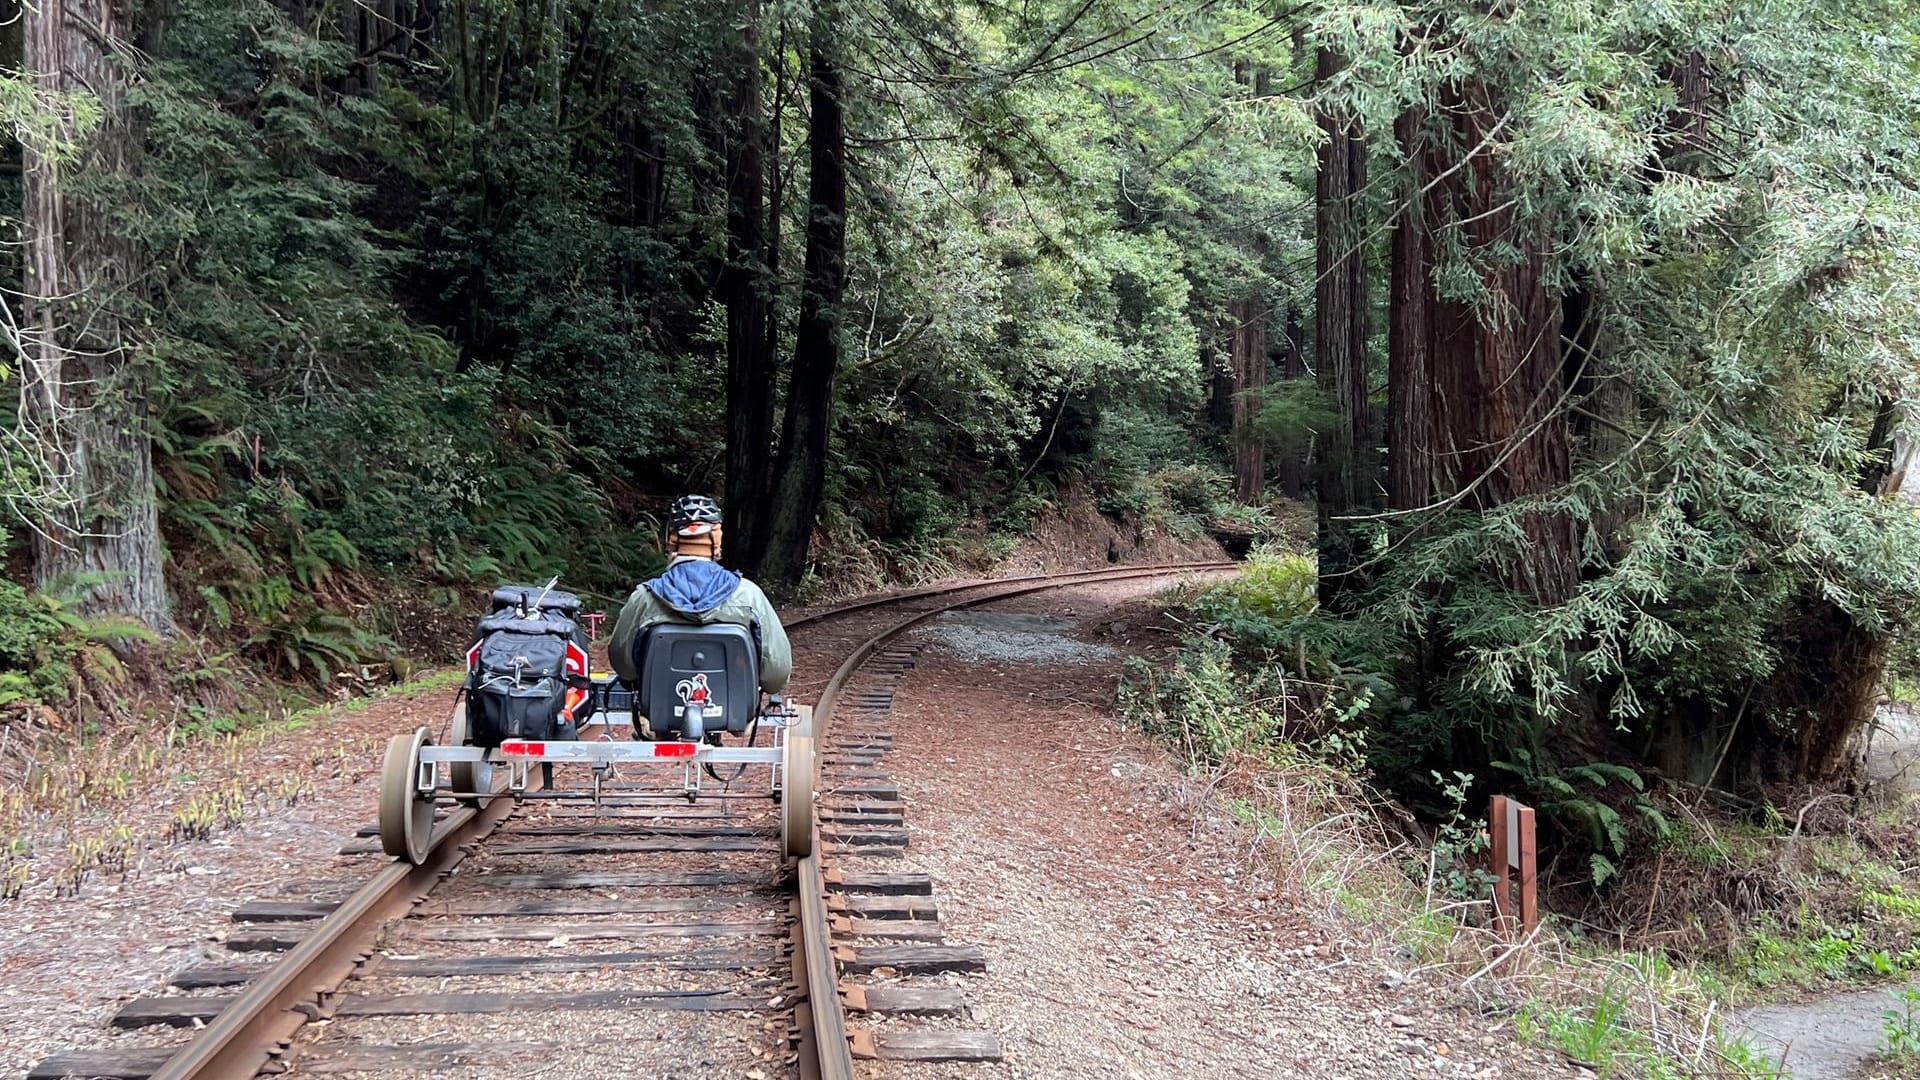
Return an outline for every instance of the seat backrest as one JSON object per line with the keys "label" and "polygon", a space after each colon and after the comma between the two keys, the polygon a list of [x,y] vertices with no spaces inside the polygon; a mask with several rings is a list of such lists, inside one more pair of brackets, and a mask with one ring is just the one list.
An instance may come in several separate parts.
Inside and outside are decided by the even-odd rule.
{"label": "seat backrest", "polygon": [[677,735],[686,730],[683,716],[688,705],[699,701],[705,708],[704,731],[726,730],[738,735],[746,729],[758,706],[758,651],[748,627],[726,623],[699,624],[659,623],[646,630],[638,647],[641,683],[636,704],[656,736]]}

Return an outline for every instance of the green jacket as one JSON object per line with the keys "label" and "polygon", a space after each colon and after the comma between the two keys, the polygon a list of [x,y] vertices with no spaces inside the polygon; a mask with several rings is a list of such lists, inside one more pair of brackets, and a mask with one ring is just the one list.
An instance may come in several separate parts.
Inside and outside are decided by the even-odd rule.
{"label": "green jacket", "polygon": [[766,693],[779,693],[789,682],[792,665],[790,642],[772,605],[758,586],[706,559],[684,555],[673,559],[661,575],[636,587],[623,606],[615,625],[609,648],[610,664],[623,679],[637,684],[639,676],[633,654],[634,642],[645,629],[663,622],[736,624],[755,629],[759,643],[760,687]]}

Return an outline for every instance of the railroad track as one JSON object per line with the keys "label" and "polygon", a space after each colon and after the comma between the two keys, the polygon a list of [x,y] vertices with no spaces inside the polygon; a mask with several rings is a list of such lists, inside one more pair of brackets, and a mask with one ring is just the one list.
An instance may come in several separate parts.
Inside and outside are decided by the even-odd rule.
{"label": "railroad track", "polygon": [[[897,854],[905,847],[904,807],[880,763],[892,741],[884,724],[893,686],[912,666],[917,646],[896,644],[907,631],[942,613],[1077,584],[1226,569],[1230,562],[1127,567],[930,587],[861,600],[789,620],[792,631],[903,607],[850,645],[818,697],[814,715],[824,783],[813,856],[781,864],[776,804],[758,789],[709,791],[695,804],[656,785],[615,781],[598,808],[498,797],[482,809],[449,808],[436,823],[433,854],[423,866],[386,862],[341,900],[250,903],[236,910],[226,945],[234,960],[192,966],[173,977],[173,993],[128,1002],[113,1025],[142,1032],[142,1045],[56,1054],[31,1069],[28,1080],[82,1077],[145,1080],[247,1078],[264,1073],[429,1073],[457,1067],[529,1075],[564,1053],[571,1071],[626,1074],[639,1056],[660,1076],[694,1072],[848,1080],[855,1056],[974,1061],[999,1055],[991,1034],[938,1028],[918,1033],[889,1024],[885,1036],[848,1024],[848,1012],[941,1016],[964,1011],[957,990],[906,986],[842,986],[841,974],[980,970],[985,961],[976,948],[944,945],[925,875],[838,871],[828,866],[840,856]],[[145,1034],[169,1027],[195,1031],[185,1043]],[[378,842],[360,839],[341,853],[378,853]]]}

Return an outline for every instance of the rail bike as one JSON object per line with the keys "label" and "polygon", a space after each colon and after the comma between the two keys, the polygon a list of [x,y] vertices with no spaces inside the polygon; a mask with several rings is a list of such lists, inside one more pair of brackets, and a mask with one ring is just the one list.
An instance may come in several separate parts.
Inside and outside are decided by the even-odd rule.
{"label": "rail bike", "polygon": [[[480,810],[496,798],[585,800],[599,806],[618,770],[631,765],[664,771],[664,783],[649,793],[701,798],[704,778],[730,786],[764,769],[765,792],[779,802],[783,853],[801,859],[812,853],[815,763],[811,710],[759,690],[759,649],[747,627],[730,624],[658,624],[645,632],[637,686],[590,670],[587,637],[579,628],[580,600],[548,586],[508,586],[495,590],[467,656],[467,675],[452,710],[445,743],[436,743],[428,726],[390,739],[379,780],[378,832],[385,853],[421,865],[433,850],[436,807],[445,799]],[[555,785],[555,767],[587,769],[586,787]]]}

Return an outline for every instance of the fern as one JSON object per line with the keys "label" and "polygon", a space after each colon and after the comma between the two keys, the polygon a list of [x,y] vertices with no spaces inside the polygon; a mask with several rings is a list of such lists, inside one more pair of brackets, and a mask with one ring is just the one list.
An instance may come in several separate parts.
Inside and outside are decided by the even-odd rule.
{"label": "fern", "polygon": [[1589,855],[1589,865],[1592,884],[1596,889],[1604,887],[1607,881],[1617,875],[1617,867],[1613,861],[1606,856],[1598,853]]}

